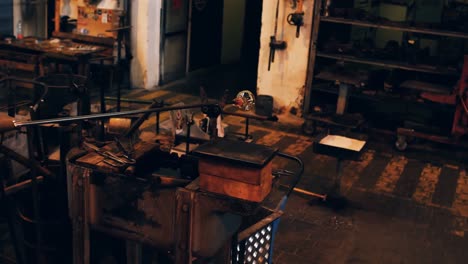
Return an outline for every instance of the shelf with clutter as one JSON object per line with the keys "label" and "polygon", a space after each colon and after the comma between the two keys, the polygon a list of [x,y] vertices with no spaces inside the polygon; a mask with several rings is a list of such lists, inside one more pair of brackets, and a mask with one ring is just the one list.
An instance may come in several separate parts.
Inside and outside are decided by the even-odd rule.
{"label": "shelf with clutter", "polygon": [[[398,128],[405,127],[409,124],[417,124],[418,129],[424,124],[429,127],[428,131],[438,130],[438,134],[450,135],[454,113],[456,106],[429,101],[420,95],[427,93],[443,96],[453,94],[457,89],[464,62],[464,55],[468,53],[468,6],[466,1],[426,1],[414,0],[350,1],[324,0],[315,2],[314,26],[312,38],[311,61],[313,75],[309,82],[311,93],[308,107],[310,116],[323,118],[324,112],[343,115],[359,113],[363,115],[370,127],[380,128],[395,132]],[[328,111],[336,107],[337,111]]]}

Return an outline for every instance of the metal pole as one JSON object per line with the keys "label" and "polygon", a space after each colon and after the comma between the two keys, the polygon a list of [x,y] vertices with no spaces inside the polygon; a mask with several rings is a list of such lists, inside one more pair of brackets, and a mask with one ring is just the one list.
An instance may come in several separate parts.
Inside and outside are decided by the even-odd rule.
{"label": "metal pole", "polygon": [[195,108],[206,106],[215,106],[220,107],[215,104],[193,104],[191,105],[177,106],[173,106],[157,108],[138,110],[134,110],[118,112],[107,113],[86,115],[72,117],[56,118],[40,120],[30,121],[23,121],[25,122],[17,121],[14,122],[15,127],[20,127],[38,125],[68,122],[80,121],[116,117],[134,115],[138,114],[163,112],[168,111]]}
{"label": "metal pole", "polygon": [[[35,250],[36,258],[37,263],[43,263],[41,256],[41,250],[43,242],[42,237],[40,210],[39,195],[38,185],[36,179],[36,174],[37,170],[33,165],[30,169],[30,174],[32,186],[32,196],[34,220],[36,223],[36,246]],[[31,163],[34,163],[34,155],[35,157],[34,148],[34,141],[33,143],[34,135],[34,131],[35,127],[27,128],[27,139],[29,158],[31,161]]]}

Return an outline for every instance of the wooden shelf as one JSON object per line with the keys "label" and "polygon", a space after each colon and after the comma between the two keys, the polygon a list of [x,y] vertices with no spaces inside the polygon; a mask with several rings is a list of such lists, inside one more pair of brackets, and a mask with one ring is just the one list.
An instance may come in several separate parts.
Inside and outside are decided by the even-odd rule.
{"label": "wooden shelf", "polygon": [[375,22],[371,22],[353,19],[342,18],[338,17],[322,16],[320,19],[321,21],[326,22],[342,24],[346,24],[359,26],[366,27],[378,28],[395,30],[433,35],[460,38],[468,39],[468,33],[452,31],[420,27],[408,26],[398,22],[387,22],[383,21]]}
{"label": "wooden shelf", "polygon": [[400,84],[400,87],[414,90],[422,92],[427,92],[448,95],[452,93],[453,87],[427,82],[415,80],[407,80]]}
{"label": "wooden shelf", "polygon": [[352,85],[356,87],[366,86],[367,82],[367,78],[362,78],[359,74],[358,72],[347,72],[333,71],[323,70],[325,71],[320,71],[320,73],[315,76],[315,78],[323,80],[331,81],[336,82]]}
{"label": "wooden shelf", "polygon": [[377,59],[361,58],[350,55],[337,54],[333,53],[317,52],[316,55],[318,57],[326,58],[357,63],[378,66],[387,68],[398,69],[427,73],[443,75],[459,76],[459,72],[455,69],[451,68],[431,66],[432,65],[415,64],[411,64],[402,62],[394,61],[379,60]]}

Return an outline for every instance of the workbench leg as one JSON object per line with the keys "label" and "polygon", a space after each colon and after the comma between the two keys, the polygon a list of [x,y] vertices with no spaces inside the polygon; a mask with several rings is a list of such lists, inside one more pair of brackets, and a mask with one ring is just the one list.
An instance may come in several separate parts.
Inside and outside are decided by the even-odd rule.
{"label": "workbench leg", "polygon": [[339,92],[337,104],[336,112],[338,115],[342,115],[345,113],[347,105],[348,95],[349,89],[349,85],[347,84],[341,83],[339,86]]}
{"label": "workbench leg", "polygon": [[142,262],[142,245],[139,243],[127,240],[126,243],[126,257],[127,259],[126,264],[141,264]]}
{"label": "workbench leg", "polygon": [[181,188],[177,190],[177,205],[176,218],[175,245],[174,254],[175,252],[175,264],[187,264],[192,263],[192,238],[193,214],[194,192]]}
{"label": "workbench leg", "polygon": [[76,166],[71,170],[72,184],[72,195],[71,199],[72,206],[71,211],[73,242],[73,264],[90,264],[90,238],[89,215],[89,208],[90,204],[89,200],[90,184],[89,180],[91,172],[90,170]]}
{"label": "workbench leg", "polygon": [[[42,264],[45,263],[42,253],[43,240],[43,236],[41,224],[42,224],[40,211],[39,194],[38,184],[36,179],[37,175],[37,169],[33,165],[30,169],[30,174],[32,186],[33,211],[34,219],[36,223],[35,237],[36,239],[36,249],[35,251],[36,263]],[[35,160],[35,153],[34,140],[33,142],[34,136],[34,131],[35,127],[28,127],[27,130],[28,155],[31,163],[34,164]],[[32,111],[30,115],[33,115]]]}

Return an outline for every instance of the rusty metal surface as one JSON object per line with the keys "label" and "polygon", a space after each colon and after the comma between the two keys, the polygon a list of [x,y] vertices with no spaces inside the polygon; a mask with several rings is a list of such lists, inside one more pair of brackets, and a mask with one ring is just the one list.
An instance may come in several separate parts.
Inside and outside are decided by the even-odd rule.
{"label": "rusty metal surface", "polygon": [[176,263],[189,263],[193,256],[200,258],[207,258],[216,254],[237,231],[243,218],[240,213],[251,215],[258,206],[237,200],[202,192],[198,189],[196,180],[187,188],[161,188],[150,181],[140,181],[133,178],[117,177],[113,174],[101,173],[97,170],[90,169],[70,163],[68,169],[69,175],[72,179],[71,209],[71,216],[73,221],[74,263],[89,263],[89,237],[91,230],[98,230],[125,240],[130,240],[149,245],[163,251],[171,251],[175,255]]}
{"label": "rusty metal surface", "polygon": [[[129,234],[143,234],[151,244],[161,249],[170,250],[174,243],[173,237],[174,231],[174,217],[176,210],[176,196],[174,188],[155,189],[150,182],[132,181],[114,177],[106,177],[100,185],[94,185],[97,200],[95,200],[97,216],[92,226],[101,226],[116,229]],[[103,175],[95,175],[98,177]]]}
{"label": "rusty metal surface", "polygon": [[240,141],[222,140],[205,143],[193,151],[193,154],[199,156],[217,160],[221,160],[230,162],[234,162],[238,164],[243,164],[258,167],[263,167],[272,159],[277,151],[278,150],[270,147],[252,144]]}

